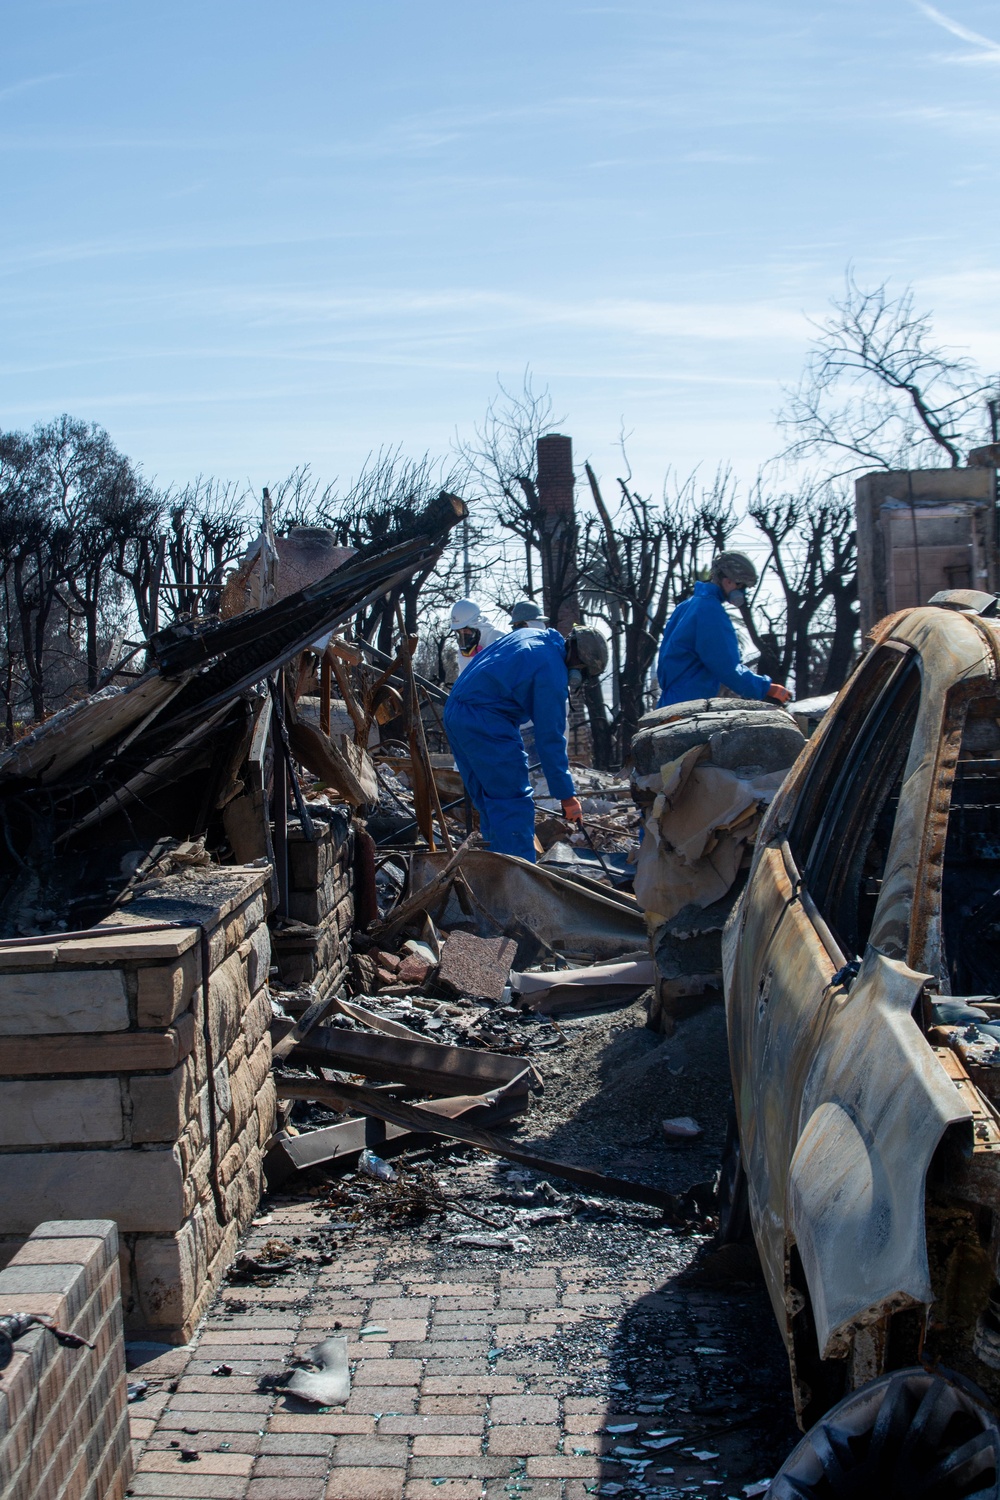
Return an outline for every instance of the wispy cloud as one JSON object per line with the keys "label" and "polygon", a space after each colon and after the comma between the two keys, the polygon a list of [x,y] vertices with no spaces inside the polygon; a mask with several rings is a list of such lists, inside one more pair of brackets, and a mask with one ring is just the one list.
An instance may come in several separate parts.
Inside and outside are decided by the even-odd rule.
{"label": "wispy cloud", "polygon": [[[34,267],[131,258],[204,254],[219,251],[237,251],[331,244],[374,236],[374,232],[361,227],[347,226],[318,232],[275,231],[219,233],[215,235],[180,235],[156,237],[126,237],[54,244],[29,246],[0,255],[0,276],[19,274]],[[179,193],[164,193],[165,200],[177,197]],[[390,232],[379,229],[379,237],[384,238]]]}
{"label": "wispy cloud", "polygon": [[0,101],[17,96],[33,88],[64,79],[69,75],[63,72],[55,72],[26,78],[4,86],[0,86]]}
{"label": "wispy cloud", "polygon": [[924,0],[913,0],[915,7],[937,25],[958,39],[971,45],[978,50],[971,53],[953,54],[950,60],[974,63],[1000,63],[1000,43],[972,30],[942,12]]}
{"label": "wispy cloud", "polygon": [[318,291],[238,290],[213,289],[212,302],[259,326],[276,322],[287,328],[294,322],[358,327],[365,338],[373,338],[378,326],[386,326],[397,336],[405,320],[433,319],[440,334],[443,318],[461,326],[474,319],[476,327],[573,328],[586,333],[605,333],[643,340],[686,339],[713,341],[784,341],[801,344],[808,331],[805,314],[778,303],[750,301],[728,303],[599,298],[585,300],[548,298],[477,289],[424,292],[382,290],[361,295],[333,296]]}

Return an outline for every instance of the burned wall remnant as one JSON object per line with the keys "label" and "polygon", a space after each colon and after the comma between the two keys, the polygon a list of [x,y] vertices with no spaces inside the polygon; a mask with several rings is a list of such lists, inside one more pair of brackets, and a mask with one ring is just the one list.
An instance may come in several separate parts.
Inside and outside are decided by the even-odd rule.
{"label": "burned wall remnant", "polygon": [[350,937],[355,915],[353,868],[355,853],[355,833],[346,808],[335,808],[328,819],[313,818],[314,838],[309,841],[299,821],[291,821],[288,830],[289,889],[287,917],[275,921],[272,936],[274,956],[282,984],[290,988],[312,983],[325,994],[342,986],[351,955]]}
{"label": "burned wall remnant", "polygon": [[902,471],[881,471],[861,476],[855,483],[858,536],[858,580],[862,633],[868,633],[881,618],[902,609],[926,604],[939,591],[959,589],[1000,590],[1000,555],[997,544],[996,507],[997,474],[993,467]]}
{"label": "burned wall remnant", "polygon": [[127,1327],[180,1343],[189,1336],[259,1200],[263,1144],[273,1129],[275,1100],[269,1034],[271,1007],[266,985],[271,954],[263,898],[269,872],[229,867],[167,877],[137,894],[126,923],[117,918],[83,935],[0,945],[0,1168],[6,1190],[0,1198],[0,1243],[14,1251],[41,1220],[98,1216],[115,1220],[120,1234],[123,1297]]}
{"label": "burned wall remnant", "polygon": [[5,1188],[0,1200],[0,1235],[10,1251],[42,1220],[94,1216],[114,1219],[121,1237],[121,1285],[127,1326],[173,1341],[186,1341],[258,1205],[263,1148],[275,1122],[267,980],[271,946],[263,914],[268,870],[208,869],[155,881],[137,893],[126,921],[105,922],[84,936],[0,946],[0,1168]]}

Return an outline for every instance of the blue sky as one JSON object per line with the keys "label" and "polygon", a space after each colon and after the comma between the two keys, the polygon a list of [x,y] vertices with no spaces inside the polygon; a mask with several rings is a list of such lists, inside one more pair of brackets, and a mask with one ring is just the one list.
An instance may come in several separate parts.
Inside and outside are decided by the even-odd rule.
{"label": "blue sky", "polygon": [[939,9],[907,0],[623,0],[619,3],[497,0],[198,0],[0,0],[0,160],[5,201],[0,239],[0,425],[26,426],[64,410],[101,422],[147,472],[176,483],[199,472],[264,484],[304,461],[326,479],[347,478],[381,443],[439,452],[480,418],[498,377],[517,385],[526,365],[549,390],[577,449],[609,480],[621,467],[614,450],[623,421],[637,481],[654,490],[669,463],[681,471],[730,459],[745,478],[780,445],[772,416],[802,363],[810,328],[853,260],[861,280],[912,281],[944,337],[995,369],[1000,328],[997,167],[1000,160],[1000,3],[950,0]]}

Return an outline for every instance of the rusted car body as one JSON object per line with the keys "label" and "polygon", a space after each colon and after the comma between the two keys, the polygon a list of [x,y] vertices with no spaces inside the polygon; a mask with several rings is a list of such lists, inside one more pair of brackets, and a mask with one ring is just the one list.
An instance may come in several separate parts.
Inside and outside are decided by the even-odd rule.
{"label": "rusted car body", "polygon": [[761,825],[748,885],[727,926],[724,943],[726,1001],[742,1175],[753,1232],[776,1315],[788,1347],[799,1420],[807,1426],[845,1392],[888,1370],[939,1358],[996,1396],[1000,1393],[1000,930],[1000,629],[994,596],[961,593],[889,618],[876,629],[872,646],[786,779]]}

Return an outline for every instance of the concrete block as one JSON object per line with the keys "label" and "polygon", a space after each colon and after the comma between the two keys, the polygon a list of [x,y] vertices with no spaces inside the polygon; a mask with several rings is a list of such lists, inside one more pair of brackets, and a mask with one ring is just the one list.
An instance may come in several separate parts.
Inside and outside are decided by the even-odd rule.
{"label": "concrete block", "polygon": [[120,1085],[117,1079],[88,1079],[51,1081],[0,1081],[0,1147],[93,1144],[110,1144],[124,1139],[124,1131]]}
{"label": "concrete block", "polygon": [[21,1036],[44,1034],[87,1033],[124,1030],[129,1024],[128,999],[123,973],[112,970],[60,970],[48,972],[7,973],[0,975],[0,1035]]}
{"label": "concrete block", "polygon": [[262,922],[249,936],[250,951],[247,957],[247,978],[251,993],[255,993],[267,985],[271,960],[271,945],[269,929]]}
{"label": "concrete block", "polygon": [[[195,1113],[176,1139],[176,1148],[183,1176],[191,1179],[195,1169],[195,1164],[206,1149],[209,1139],[209,1098],[207,1086],[203,1086],[197,1097]],[[190,1202],[185,1197],[185,1213],[190,1212]]]}
{"label": "concrete block", "polygon": [[256,1107],[258,1118],[258,1137],[262,1150],[276,1128],[277,1108],[276,1086],[273,1077],[269,1074],[256,1097]]}
{"label": "concrete block", "polygon": [[257,1090],[249,1063],[245,1063],[230,1079],[230,1107],[227,1112],[232,1133],[237,1135],[242,1129],[255,1108]]}
{"label": "concrete block", "polygon": [[192,1051],[194,1043],[194,1021],[191,1011],[178,1017],[174,1025],[161,1032],[82,1033],[73,1037],[67,1035],[0,1038],[0,1075],[20,1077],[34,1075],[161,1071],[171,1069]]}
{"label": "concrete block", "polygon": [[266,919],[265,899],[262,892],[258,893],[242,903],[210,937],[211,968],[215,968],[221,964],[226,956],[234,952]]}
{"label": "concrete block", "polygon": [[120,1241],[118,1261],[123,1314],[127,1322],[137,1302],[134,1284],[133,1262],[134,1234]]}
{"label": "concrete block", "polygon": [[139,1027],[152,1027],[167,1026],[189,1006],[194,989],[201,977],[200,946],[190,948],[177,962],[140,968],[137,974],[137,1019]]}
{"label": "concrete block", "polygon": [[269,1034],[273,1014],[269,994],[265,988],[255,994],[243,1018],[243,1028],[242,1032],[248,1056],[254,1051],[263,1037]]}
{"label": "concrete block", "polygon": [[170,1236],[139,1235],[135,1243],[134,1259],[139,1315],[147,1327],[179,1327],[184,1323],[207,1276],[208,1266],[205,1242],[199,1239],[192,1221],[187,1221],[178,1232]]}
{"label": "concrete block", "polygon": [[256,1214],[260,1199],[262,1170],[262,1158],[259,1146],[249,1151],[242,1169],[225,1189],[224,1198],[227,1212],[239,1225],[242,1231]]}
{"label": "concrete block", "polygon": [[290,891],[288,901],[289,916],[298,921],[311,925],[318,925],[329,913],[333,904],[332,889],[328,890],[325,882],[317,888],[307,891]]}
{"label": "concrete block", "polygon": [[223,1056],[241,1031],[244,1011],[249,1007],[251,999],[245,965],[235,951],[220,967],[210,974],[208,987],[212,1042],[216,1059]]}
{"label": "concrete block", "polygon": [[253,1082],[255,1093],[260,1090],[270,1075],[272,1060],[271,1043],[269,1032],[261,1040],[248,1059],[248,1065]]}
{"label": "concrete block", "polygon": [[316,827],[318,836],[315,842],[310,843],[301,838],[290,838],[288,843],[289,875],[292,889],[302,891],[314,889],[322,882],[332,867],[335,857],[330,827]]}
{"label": "concrete block", "polygon": [[[94,935],[58,943],[58,958],[60,964],[87,964],[120,965],[146,960],[157,962],[168,961],[181,955],[198,941],[197,928],[165,929],[161,931],[103,935],[99,927],[94,929]],[[5,962],[0,948],[0,963]]]}
{"label": "concrete block", "polygon": [[56,962],[59,954],[59,944],[54,942],[43,944],[33,944],[20,948],[11,946],[4,942],[0,942],[0,972],[11,970],[51,968]]}
{"label": "concrete block", "polygon": [[198,1112],[198,1092],[194,1057],[190,1057],[167,1075],[134,1075],[127,1081],[132,1108],[132,1143],[171,1142],[177,1140],[187,1124]]}
{"label": "concrete block", "polygon": [[172,1150],[98,1150],[7,1154],[2,1157],[3,1194],[0,1200],[0,1234],[30,1233],[41,1220],[93,1217],[96,1213],[116,1221],[120,1232],[138,1231],[173,1232],[183,1223],[183,1181],[178,1155]]}
{"label": "concrete block", "polygon": [[225,1061],[231,1076],[245,1063],[247,1053],[245,1033],[241,1031],[226,1053]]}
{"label": "concrete block", "polygon": [[32,1232],[32,1239],[98,1238],[104,1240],[109,1260],[118,1253],[118,1230],[115,1222],[107,1217],[98,1219],[78,1219],[70,1222],[60,1219],[40,1222]]}

